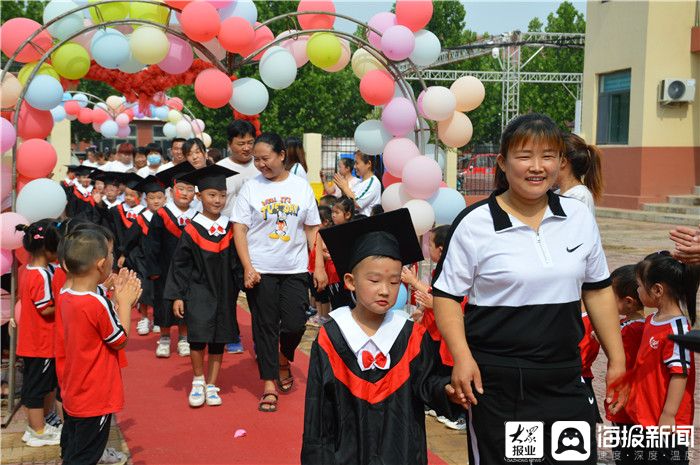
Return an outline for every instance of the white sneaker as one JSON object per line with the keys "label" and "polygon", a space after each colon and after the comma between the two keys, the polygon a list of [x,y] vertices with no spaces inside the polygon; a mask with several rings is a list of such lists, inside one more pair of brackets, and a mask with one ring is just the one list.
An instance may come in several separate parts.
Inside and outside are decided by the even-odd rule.
{"label": "white sneaker", "polygon": [[425,410],[425,415],[428,416],[437,417],[435,410],[431,409],[427,409],[429,410]]}
{"label": "white sneaker", "polygon": [[161,330],[160,326],[156,325],[153,325],[152,330],[152,332],[157,334],[161,333]]}
{"label": "white sneaker", "polygon": [[127,456],[123,453],[112,448],[105,448],[105,449],[98,463],[99,464],[120,465],[124,465],[127,460]]}
{"label": "white sneaker", "polygon": [[458,418],[458,419],[454,421],[448,420],[444,422],[443,422],[446,427],[451,429],[460,431],[462,430],[466,430],[466,422],[465,418]]}
{"label": "white sneaker", "polygon": [[205,384],[203,380],[193,380],[192,384],[192,388],[189,397],[189,405],[192,407],[199,407],[203,405],[205,401],[205,397],[204,392]]}
{"label": "white sneaker", "polygon": [[206,401],[207,405],[212,406],[217,406],[222,404],[222,400],[218,393],[220,389],[214,385],[208,384],[206,387]]}
{"label": "white sneaker", "polygon": [[22,441],[22,442],[26,443],[29,439],[31,436],[31,428],[28,426],[27,426],[23,435],[21,439]]}
{"label": "white sneaker", "polygon": [[157,345],[156,352],[156,357],[161,358],[166,358],[170,357],[170,342],[169,339],[166,343],[166,341],[159,341]]}
{"label": "white sneaker", "polygon": [[30,428],[28,428],[29,436],[26,442],[27,446],[32,447],[40,447],[45,446],[60,445],[60,431],[53,427],[46,425],[43,433],[39,434]]}
{"label": "white sneaker", "polygon": [[150,330],[150,322],[148,318],[144,317],[145,318],[141,318],[137,324],[137,334],[141,335],[145,335],[149,334]]}
{"label": "white sneaker", "polygon": [[443,424],[444,424],[449,421],[449,419],[443,416],[437,416],[437,421],[438,421]]}
{"label": "white sneaker", "polygon": [[178,341],[177,346],[178,355],[182,357],[186,357],[190,356],[190,347],[189,343],[185,340],[184,339]]}

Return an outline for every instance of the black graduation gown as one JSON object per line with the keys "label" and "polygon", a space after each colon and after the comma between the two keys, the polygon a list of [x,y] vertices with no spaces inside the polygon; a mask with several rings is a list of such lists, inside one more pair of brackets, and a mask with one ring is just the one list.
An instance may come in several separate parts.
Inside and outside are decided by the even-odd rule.
{"label": "black graduation gown", "polygon": [[207,343],[231,343],[239,332],[235,314],[236,300],[239,290],[234,278],[236,271],[240,266],[234,245],[232,224],[228,223],[224,235],[212,236],[200,225],[193,221],[186,225],[173,255],[165,286],[164,299],[170,301],[181,299],[185,302],[185,322],[188,328],[188,340],[192,342]]}
{"label": "black graduation gown", "polygon": [[441,365],[437,348],[424,327],[407,320],[389,352],[391,364],[388,370],[373,369],[363,372],[358,365],[356,357],[345,340],[336,321],[332,319],[320,329],[317,339],[312,345],[307,384],[301,465],[368,465],[405,464],[420,465],[427,464],[427,455],[424,404],[428,405],[440,414],[451,415],[458,407],[448,401],[444,388],[450,381],[449,372]]}
{"label": "black graduation gown", "polygon": [[154,324],[163,327],[170,327],[178,324],[182,321],[174,315],[172,309],[172,302],[163,298],[166,282],[171,262],[184,227],[178,224],[178,220],[168,208],[162,207],[153,215],[148,229],[148,233],[143,242],[143,249],[145,253],[147,278],[153,282],[154,306]]}
{"label": "black graduation gown", "polygon": [[78,218],[87,220],[99,224],[100,218],[95,206],[95,202],[91,194],[84,195],[78,190],[76,186],[73,186],[68,195],[66,210],[66,216],[70,218]]}
{"label": "black graduation gown", "polygon": [[107,211],[111,218],[110,224],[113,229],[112,230],[115,237],[115,242],[114,247],[115,251],[121,250],[120,249],[125,240],[127,231],[131,226],[134,220],[127,218],[123,202]]}
{"label": "black graduation gown", "polygon": [[154,306],[154,288],[153,281],[148,278],[148,265],[144,245],[145,239],[149,233],[150,223],[143,214],[149,211],[144,208],[137,216],[130,228],[126,230],[124,240],[119,249],[119,255],[124,255],[126,258],[123,266],[136,272],[141,280],[142,292],[139,302],[146,305]]}

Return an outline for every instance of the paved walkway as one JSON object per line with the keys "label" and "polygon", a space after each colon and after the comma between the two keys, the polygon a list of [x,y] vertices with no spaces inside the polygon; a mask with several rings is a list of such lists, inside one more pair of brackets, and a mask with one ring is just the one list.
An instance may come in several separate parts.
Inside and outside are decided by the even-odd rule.
{"label": "paved walkway", "polygon": [[[665,225],[613,219],[599,219],[599,225],[610,270],[622,265],[635,263],[651,252],[672,248],[672,244],[668,238],[668,231],[672,225]],[[25,447],[20,438],[26,422],[24,415],[19,411],[9,427],[2,431],[2,464],[59,464],[58,447],[31,448]],[[448,463],[458,465],[466,465],[466,434],[450,430],[432,418],[427,418],[428,445],[430,449]],[[604,399],[604,379],[606,360],[602,351],[593,368],[595,376],[594,386],[598,399]],[[128,447],[124,442],[117,426],[113,423],[110,438],[110,446],[128,453]],[[316,330],[308,330],[300,348],[307,353],[315,336]],[[609,452],[601,450],[601,463],[613,463]],[[700,406],[696,406],[696,418],[700,418]],[[247,309],[247,304],[244,298],[238,302]],[[700,456],[690,463],[700,465]],[[696,438],[700,440],[699,430],[696,426]],[[3,405],[3,417],[7,414]],[[700,386],[696,391],[696,396],[700,390]]]}

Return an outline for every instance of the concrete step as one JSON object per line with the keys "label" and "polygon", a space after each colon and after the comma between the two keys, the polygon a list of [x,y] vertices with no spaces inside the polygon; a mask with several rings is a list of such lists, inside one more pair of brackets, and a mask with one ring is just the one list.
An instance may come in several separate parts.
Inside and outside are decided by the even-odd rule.
{"label": "concrete step", "polygon": [[655,223],[661,223],[673,225],[678,225],[697,226],[700,222],[700,215],[694,215],[662,212],[656,211],[649,211],[631,210],[614,208],[596,207],[596,216],[603,218],[610,218],[623,219]]}
{"label": "concrete step", "polygon": [[695,186],[694,189],[694,194],[696,195],[700,195],[700,186]]}
{"label": "concrete step", "polygon": [[669,195],[668,197],[669,203],[673,204],[688,205],[692,206],[695,205],[700,205],[700,195]]}
{"label": "concrete step", "polygon": [[690,215],[696,215],[700,218],[700,206],[694,206],[678,204],[662,203],[649,203],[642,206],[642,210],[647,211],[653,211],[666,213],[670,213]]}

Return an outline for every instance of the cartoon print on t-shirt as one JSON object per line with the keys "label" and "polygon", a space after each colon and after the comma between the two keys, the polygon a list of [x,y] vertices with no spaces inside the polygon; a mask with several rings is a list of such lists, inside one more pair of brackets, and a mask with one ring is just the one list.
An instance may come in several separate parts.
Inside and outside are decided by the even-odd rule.
{"label": "cartoon print on t-shirt", "polygon": [[288,228],[287,219],[289,215],[298,216],[299,209],[299,205],[292,203],[291,197],[282,196],[278,202],[276,197],[266,199],[262,202],[263,206],[261,212],[265,221],[274,214],[275,216],[275,222],[273,231],[267,236],[271,239],[279,239],[287,243],[291,238],[288,233]]}

